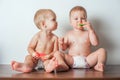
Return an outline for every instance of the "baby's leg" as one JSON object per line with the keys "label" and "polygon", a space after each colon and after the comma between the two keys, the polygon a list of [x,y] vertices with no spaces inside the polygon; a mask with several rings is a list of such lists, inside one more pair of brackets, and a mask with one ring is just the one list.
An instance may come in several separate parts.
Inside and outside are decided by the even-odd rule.
{"label": "baby's leg", "polygon": [[17,71],[24,72],[31,72],[32,69],[30,69],[32,68],[28,66],[23,63],[18,62],[14,61],[11,62],[12,69]]}
{"label": "baby's leg", "polygon": [[35,66],[37,62],[35,63],[34,64],[35,60],[32,59],[34,58],[30,55],[28,55],[27,57],[26,55],[25,61],[26,62],[22,63],[14,61],[11,62],[12,69],[17,71],[24,72],[31,72]]}
{"label": "baby's leg", "polygon": [[59,52],[58,50],[57,52],[55,52],[54,56],[56,59],[58,63],[58,65],[56,69],[58,70],[56,71],[65,71],[69,69],[69,67],[66,63],[64,54]]}
{"label": "baby's leg", "polygon": [[51,72],[57,68],[58,66],[58,65],[57,61],[55,57],[54,57],[50,60],[46,60],[44,63],[46,73],[47,72]]}
{"label": "baby's leg", "polygon": [[87,59],[87,61],[91,68],[92,67],[94,66],[94,69],[98,71],[104,71],[104,67],[106,60],[106,51],[102,48],[101,48],[96,51],[87,56],[86,61]]}

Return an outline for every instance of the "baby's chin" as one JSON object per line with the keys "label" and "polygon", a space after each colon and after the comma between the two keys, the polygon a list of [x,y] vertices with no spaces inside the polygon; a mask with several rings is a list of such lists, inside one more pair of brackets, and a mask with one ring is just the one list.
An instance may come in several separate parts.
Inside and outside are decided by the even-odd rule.
{"label": "baby's chin", "polygon": [[85,29],[83,27],[79,27],[76,29],[83,30]]}

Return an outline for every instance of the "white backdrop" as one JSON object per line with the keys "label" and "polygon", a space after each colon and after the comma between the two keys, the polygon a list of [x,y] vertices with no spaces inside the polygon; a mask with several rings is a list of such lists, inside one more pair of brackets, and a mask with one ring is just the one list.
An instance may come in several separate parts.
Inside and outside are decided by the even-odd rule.
{"label": "white backdrop", "polygon": [[0,64],[10,64],[11,60],[16,60],[22,62],[24,61],[24,57],[28,54],[27,50],[27,46],[32,37],[38,30],[34,24],[33,19],[35,13],[38,9],[43,8],[49,8],[53,10],[56,13],[57,17],[58,24],[58,28],[54,33],[60,36],[64,35],[66,31],[67,31],[72,28],[71,27],[69,23],[69,12],[71,8],[77,5],[81,5],[81,6],[85,7],[88,13],[88,19],[93,25],[93,26],[99,37],[100,42],[100,46],[94,49],[96,49],[100,47],[102,47],[106,49],[108,53],[107,65],[108,64],[114,64],[112,65],[120,64],[120,36],[119,38],[120,32],[120,0],[0,0]]}

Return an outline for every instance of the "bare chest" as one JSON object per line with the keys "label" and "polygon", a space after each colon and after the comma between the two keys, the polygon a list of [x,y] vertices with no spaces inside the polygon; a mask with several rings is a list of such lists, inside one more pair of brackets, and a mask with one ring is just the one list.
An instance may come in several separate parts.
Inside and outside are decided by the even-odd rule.
{"label": "bare chest", "polygon": [[87,32],[84,33],[76,34],[75,34],[71,36],[70,40],[71,44],[85,44],[89,43],[89,37]]}
{"label": "bare chest", "polygon": [[37,49],[41,50],[40,51],[40,52],[44,52],[48,53],[51,52],[54,46],[54,42],[56,42],[51,38],[47,38],[43,37],[45,38],[41,38],[38,40]]}

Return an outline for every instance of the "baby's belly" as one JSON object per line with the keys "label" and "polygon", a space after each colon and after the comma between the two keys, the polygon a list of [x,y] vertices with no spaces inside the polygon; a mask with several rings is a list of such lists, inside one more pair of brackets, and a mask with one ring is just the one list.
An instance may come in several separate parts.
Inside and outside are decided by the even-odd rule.
{"label": "baby's belly", "polygon": [[78,56],[79,55],[84,56],[88,56],[90,53],[90,49],[69,49],[69,54],[72,56]]}
{"label": "baby's belly", "polygon": [[36,49],[36,52],[48,54],[52,52],[52,48],[50,49],[44,49],[38,48],[40,49]]}

